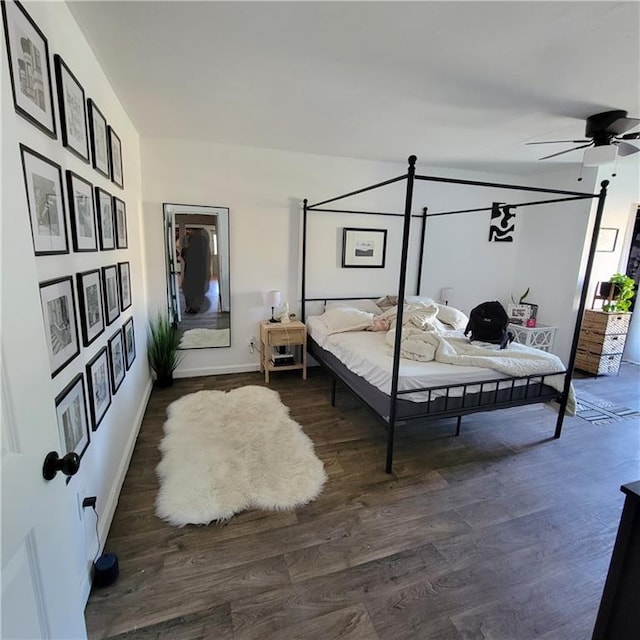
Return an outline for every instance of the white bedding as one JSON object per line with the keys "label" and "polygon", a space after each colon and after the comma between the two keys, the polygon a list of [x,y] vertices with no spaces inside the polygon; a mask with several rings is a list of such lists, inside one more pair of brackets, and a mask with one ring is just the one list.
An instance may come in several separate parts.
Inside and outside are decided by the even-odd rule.
{"label": "white bedding", "polygon": [[[320,346],[334,355],[351,370],[388,395],[391,390],[391,371],[393,360],[392,350],[385,342],[386,332],[358,331],[330,334],[325,324],[316,316],[308,316],[307,321],[308,333]],[[402,358],[400,362],[398,387],[400,391],[414,388],[467,383],[505,378],[506,374],[490,368],[443,363],[434,361],[422,362]],[[529,352],[537,358],[544,352],[522,345],[512,345],[517,352]],[[415,401],[425,401],[426,393],[404,394],[403,399]],[[553,356],[557,362],[556,367],[551,366],[545,373],[564,370],[561,361]],[[557,376],[554,385],[558,390],[562,389],[564,376]],[[448,332],[446,337],[464,338],[461,332]],[[462,395],[462,389],[452,389],[448,395]],[[479,391],[479,387],[467,389],[467,392]],[[567,410],[571,414],[573,409],[571,401]],[[552,384],[552,379],[545,379],[545,383]],[[506,389],[511,383],[501,383]],[[432,398],[438,393],[432,391]]]}

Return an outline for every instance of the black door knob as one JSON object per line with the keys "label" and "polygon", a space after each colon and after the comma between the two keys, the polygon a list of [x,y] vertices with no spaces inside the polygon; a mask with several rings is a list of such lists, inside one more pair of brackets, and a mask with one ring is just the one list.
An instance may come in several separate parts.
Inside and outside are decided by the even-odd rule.
{"label": "black door knob", "polygon": [[76,474],[80,466],[80,457],[75,452],[71,452],[60,458],[57,452],[51,450],[45,458],[43,466],[43,477],[47,480],[52,480],[59,471],[68,476],[72,476]]}

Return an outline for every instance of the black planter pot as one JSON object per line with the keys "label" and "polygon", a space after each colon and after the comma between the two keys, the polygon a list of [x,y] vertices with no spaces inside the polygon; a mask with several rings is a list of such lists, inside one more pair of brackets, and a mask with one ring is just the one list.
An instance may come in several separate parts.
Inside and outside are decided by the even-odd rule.
{"label": "black planter pot", "polygon": [[158,388],[167,388],[173,386],[173,373],[168,373],[170,374],[157,375],[156,379],[153,385]]}

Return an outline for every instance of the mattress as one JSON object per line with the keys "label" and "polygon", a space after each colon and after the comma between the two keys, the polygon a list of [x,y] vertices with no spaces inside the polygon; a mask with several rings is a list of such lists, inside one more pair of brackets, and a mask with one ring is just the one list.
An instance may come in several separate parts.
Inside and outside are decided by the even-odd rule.
{"label": "mattress", "polygon": [[[391,348],[385,342],[385,332],[357,331],[329,334],[325,324],[315,316],[308,316],[306,322],[309,336],[322,348],[332,354],[350,370],[387,395],[391,393],[393,355]],[[508,376],[493,369],[471,366],[463,366],[443,363],[434,361],[422,362],[401,358],[398,377],[398,391],[407,391],[415,389],[468,384],[476,382],[507,380]],[[450,397],[461,396],[464,392],[462,386],[431,391],[431,398],[448,395]],[[402,399],[414,402],[423,402],[429,398],[428,392],[401,394]],[[476,393],[480,391],[480,385],[473,385],[466,388],[465,393]],[[498,383],[498,389],[506,389],[512,387],[512,381]],[[515,385],[525,385],[527,381],[517,381]],[[450,334],[460,336],[460,332]]]}

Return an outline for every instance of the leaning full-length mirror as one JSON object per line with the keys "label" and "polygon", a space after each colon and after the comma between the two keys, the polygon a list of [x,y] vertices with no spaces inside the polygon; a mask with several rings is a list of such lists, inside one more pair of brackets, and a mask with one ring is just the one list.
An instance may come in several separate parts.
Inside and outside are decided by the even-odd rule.
{"label": "leaning full-length mirror", "polygon": [[176,323],[181,335],[180,349],[226,347],[231,345],[230,332],[229,237],[229,209],[222,207],[187,205],[164,203],[165,249],[169,316]]}

